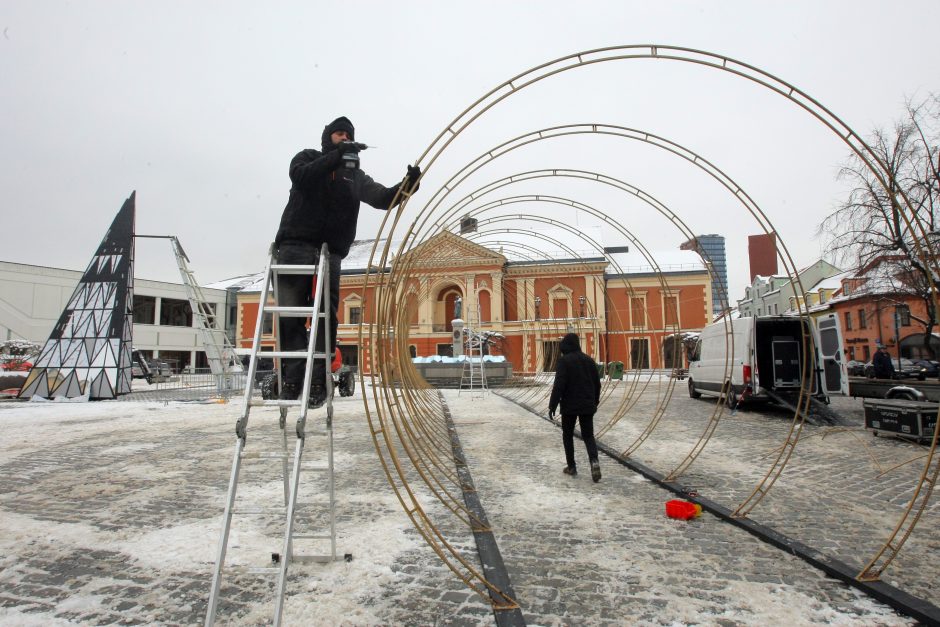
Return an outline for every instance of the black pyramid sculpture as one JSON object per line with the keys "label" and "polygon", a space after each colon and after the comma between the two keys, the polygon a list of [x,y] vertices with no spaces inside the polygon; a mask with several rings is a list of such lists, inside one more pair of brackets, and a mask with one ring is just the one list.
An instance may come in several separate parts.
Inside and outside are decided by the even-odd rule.
{"label": "black pyramid sculpture", "polygon": [[20,397],[73,398],[86,396],[91,399],[109,399],[131,392],[131,373],[135,196],[134,191],[123,205],[108,230],[32,368],[20,393]]}

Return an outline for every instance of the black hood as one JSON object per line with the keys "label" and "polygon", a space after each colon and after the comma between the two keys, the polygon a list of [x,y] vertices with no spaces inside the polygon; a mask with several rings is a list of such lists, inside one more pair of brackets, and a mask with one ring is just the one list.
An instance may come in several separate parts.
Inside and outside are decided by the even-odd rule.
{"label": "black hood", "polygon": [[562,339],[560,345],[560,351],[562,354],[566,354],[580,351],[580,342],[577,334],[573,333],[567,333]]}
{"label": "black hood", "polygon": [[337,131],[344,130],[348,133],[350,142],[355,140],[355,131],[352,123],[348,118],[341,116],[329,124],[325,127],[321,136],[321,146],[324,153],[334,149],[335,147],[331,139],[332,133]]}

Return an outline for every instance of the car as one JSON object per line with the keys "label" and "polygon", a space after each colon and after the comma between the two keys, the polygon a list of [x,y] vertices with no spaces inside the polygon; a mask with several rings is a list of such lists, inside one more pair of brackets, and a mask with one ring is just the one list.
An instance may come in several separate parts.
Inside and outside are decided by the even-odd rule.
{"label": "car", "polygon": [[847,369],[847,374],[850,376],[865,376],[865,369],[866,363],[854,360],[849,360],[846,365]]}
{"label": "car", "polygon": [[[900,379],[915,378],[923,380],[922,367],[910,359],[902,358],[901,359],[893,358],[892,363],[894,367],[893,379]],[[874,370],[873,362],[867,362],[864,367],[864,376],[875,379]]]}
{"label": "car", "polygon": [[913,362],[920,370],[917,379],[924,380],[928,378],[936,378],[940,377],[940,362],[934,360],[920,359],[914,359]]}
{"label": "car", "polygon": [[27,372],[32,369],[33,365],[30,361],[22,361],[12,360],[1,364],[0,365],[0,370],[19,372]]}

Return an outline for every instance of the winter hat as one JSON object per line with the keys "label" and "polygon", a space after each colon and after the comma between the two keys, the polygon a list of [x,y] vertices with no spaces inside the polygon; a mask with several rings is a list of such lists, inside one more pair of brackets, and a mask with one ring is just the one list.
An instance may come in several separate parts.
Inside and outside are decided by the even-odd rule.
{"label": "winter hat", "polygon": [[349,141],[354,141],[355,137],[354,135],[355,131],[352,123],[348,118],[341,116],[333,121],[325,127],[321,139],[321,145],[324,151],[332,150],[334,148],[331,137],[332,133],[339,131],[346,131],[349,136]]}
{"label": "winter hat", "polygon": [[563,354],[567,354],[572,352],[576,352],[580,350],[580,343],[578,335],[574,333],[567,333],[562,339],[560,345],[560,352]]}

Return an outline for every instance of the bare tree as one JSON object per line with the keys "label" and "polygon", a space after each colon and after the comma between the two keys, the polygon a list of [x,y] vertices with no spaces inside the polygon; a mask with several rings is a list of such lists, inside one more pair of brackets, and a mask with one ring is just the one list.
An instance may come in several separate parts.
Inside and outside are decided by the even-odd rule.
{"label": "bare tree", "polygon": [[936,231],[940,218],[940,97],[932,95],[921,102],[907,101],[905,118],[897,122],[891,130],[878,129],[873,132],[868,143],[880,165],[880,178],[855,154],[840,171],[839,178],[852,186],[848,199],[822,221],[816,233],[825,238],[838,263],[860,275],[876,263],[882,265],[880,289],[901,299],[910,298],[923,300],[926,317],[911,316],[925,326],[924,347],[930,354],[929,338],[938,322],[934,301],[935,287],[940,281],[935,270],[940,234]]}

